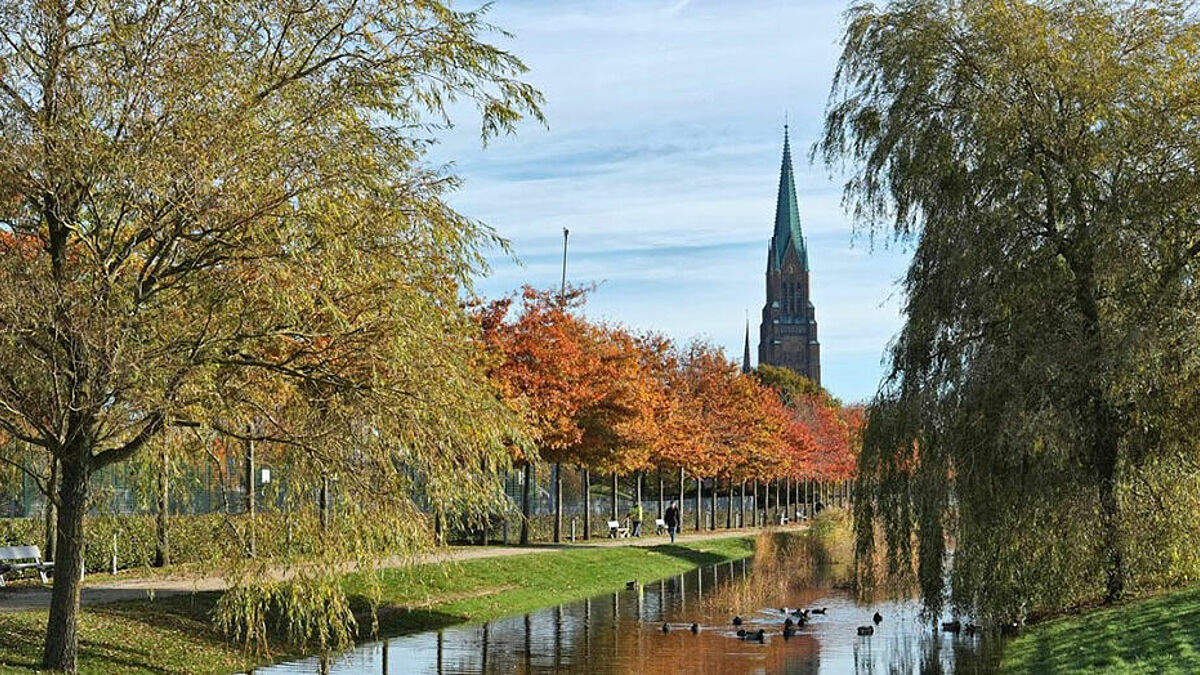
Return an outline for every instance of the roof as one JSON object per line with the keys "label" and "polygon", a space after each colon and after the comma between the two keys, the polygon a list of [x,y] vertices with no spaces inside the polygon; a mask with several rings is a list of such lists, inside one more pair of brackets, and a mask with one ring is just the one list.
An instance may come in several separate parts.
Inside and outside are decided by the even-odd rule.
{"label": "roof", "polygon": [[777,200],[774,231],[771,242],[771,250],[769,263],[772,270],[780,269],[789,244],[794,242],[794,247],[803,269],[808,269],[808,259],[805,242],[803,238],[798,210],[798,202],[795,189],[794,176],[787,125],[784,126],[784,141]]}

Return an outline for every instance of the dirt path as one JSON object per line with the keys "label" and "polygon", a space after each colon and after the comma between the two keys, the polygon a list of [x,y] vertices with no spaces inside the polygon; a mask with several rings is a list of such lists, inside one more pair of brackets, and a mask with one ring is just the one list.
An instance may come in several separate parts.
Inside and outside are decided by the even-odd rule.
{"label": "dirt path", "polygon": [[[197,576],[191,577],[146,575],[138,571],[131,571],[129,578],[107,578],[93,582],[85,581],[81,601],[85,606],[207,591],[218,591],[227,588],[229,580],[218,576]],[[473,546],[449,547],[418,557],[417,563],[436,563],[533,554],[564,549],[603,548],[622,546],[656,546],[670,541],[666,535],[652,535],[638,538],[622,539],[600,539],[570,544],[538,544],[525,547],[509,546]],[[50,587],[34,586],[14,586],[0,589],[0,612],[35,610],[48,608],[50,599]],[[689,542],[745,536],[761,530],[753,528],[681,534],[676,541]],[[280,568],[272,575],[279,580],[287,579],[294,573],[288,568]],[[402,558],[384,560],[383,567],[397,567],[406,564]],[[776,529],[800,529],[805,526],[801,525]],[[353,565],[347,565],[346,571],[353,571]]]}

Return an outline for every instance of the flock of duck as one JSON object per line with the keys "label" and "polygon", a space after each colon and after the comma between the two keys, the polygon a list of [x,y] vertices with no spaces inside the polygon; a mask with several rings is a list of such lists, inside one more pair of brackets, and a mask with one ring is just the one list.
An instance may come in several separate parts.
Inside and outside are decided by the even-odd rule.
{"label": "flock of duck", "polygon": [[[780,633],[784,639],[789,639],[808,623],[813,615],[825,615],[828,608],[792,609],[782,607],[778,610],[785,619]],[[747,630],[742,627],[745,622],[741,616],[734,616],[731,621],[732,625],[737,628],[736,637],[742,640],[763,643],[768,635],[767,629]],[[956,634],[962,632],[969,636],[974,636],[979,629],[975,624],[969,623],[964,624],[957,620],[942,623],[941,627],[944,632]],[[877,610],[872,617],[873,625],[857,626],[857,636],[873,636],[876,627],[885,619]],[[670,633],[673,629],[683,628],[697,635],[702,629],[698,623],[693,623],[688,626],[677,626],[673,628],[671,624],[665,622],[661,627],[662,633]]]}

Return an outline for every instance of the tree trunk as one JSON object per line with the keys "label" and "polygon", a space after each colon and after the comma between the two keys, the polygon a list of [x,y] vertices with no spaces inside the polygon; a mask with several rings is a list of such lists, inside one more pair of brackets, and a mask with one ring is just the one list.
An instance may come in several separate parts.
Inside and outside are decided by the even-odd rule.
{"label": "tree trunk", "polygon": [[1126,574],[1121,529],[1121,516],[1117,485],[1118,435],[1113,411],[1103,403],[1097,403],[1094,418],[1093,454],[1098,481],[1099,497],[1105,554],[1106,602],[1111,604],[1120,601],[1124,595]]}
{"label": "tree trunk", "polygon": [[[330,522],[330,483],[327,475],[322,474],[318,498],[319,518],[320,527],[322,531],[327,530]],[[444,534],[441,529],[442,525],[440,517],[440,511],[438,511],[435,518],[435,532],[440,538],[440,543],[444,543]]]}
{"label": "tree trunk", "polygon": [[585,466],[582,470],[582,485],[584,510],[583,521],[583,538],[590,541],[591,521],[590,480],[590,470]]}
{"label": "tree trunk", "polygon": [[43,559],[52,562],[55,558],[56,534],[56,515],[55,501],[57,497],[58,469],[59,463],[56,458],[51,457],[49,478],[46,487],[47,492],[44,511],[44,534],[45,544],[43,552]]}
{"label": "tree trunk", "polygon": [[84,517],[87,506],[90,472],[90,448],[85,447],[64,458],[60,467],[55,568],[43,657],[42,668],[75,672],[77,645],[76,633],[84,558]]}
{"label": "tree trunk", "polygon": [[682,530],[683,522],[684,505],[685,475],[684,469],[680,467],[678,477],[678,500],[677,505],[679,509],[679,515],[678,528],[680,532]]}
{"label": "tree trunk", "polygon": [[698,477],[695,480],[696,493],[695,491],[695,531],[700,532],[702,529],[703,510],[702,505],[702,479]]}
{"label": "tree trunk", "polygon": [[757,479],[753,481],[753,494],[751,507],[752,507],[752,527],[758,527],[760,519],[759,516],[759,509],[760,505],[758,500],[759,490],[759,482]]}
{"label": "tree trunk", "polygon": [[170,547],[168,526],[169,496],[169,468],[168,459],[164,449],[160,454],[160,461],[158,481],[158,491],[156,507],[156,548],[154,566],[159,567],[164,567],[170,564]]}
{"label": "tree trunk", "polygon": [[254,442],[248,439],[245,444],[245,511],[247,518],[247,555],[251,558],[255,558],[257,553],[256,538],[256,483],[255,476],[256,468]]}
{"label": "tree trunk", "polygon": [[663,519],[665,510],[664,495],[664,486],[663,473],[661,468],[657,470],[658,482],[658,512],[657,519]]}
{"label": "tree trunk", "polygon": [[743,528],[746,527],[745,510],[746,512],[746,498],[745,493],[746,485],[746,481],[742,480],[740,484],[739,489],[739,527]]}
{"label": "tree trunk", "polygon": [[532,462],[527,460],[524,467],[524,479],[522,489],[522,518],[519,542],[522,545],[530,545],[531,500],[531,495],[532,485],[534,481],[534,474]]}
{"label": "tree trunk", "polygon": [[555,463],[553,470],[554,514],[553,539],[554,543],[561,543],[562,517],[562,486],[561,463]]}
{"label": "tree trunk", "polygon": [[635,489],[636,495],[635,500],[635,504],[641,506],[643,499],[643,478],[641,470],[640,471],[635,472]]}
{"label": "tree trunk", "polygon": [[611,475],[611,520],[619,520],[618,497],[618,490],[619,488],[617,475],[614,471]]}
{"label": "tree trunk", "polygon": [[733,498],[734,492],[732,479],[728,479],[726,484],[727,486],[727,498],[726,521],[726,529],[732,529],[733,525]]}
{"label": "tree trunk", "polygon": [[715,530],[717,526],[718,485],[719,483],[718,479],[713,477],[710,496],[710,511],[709,530]]}

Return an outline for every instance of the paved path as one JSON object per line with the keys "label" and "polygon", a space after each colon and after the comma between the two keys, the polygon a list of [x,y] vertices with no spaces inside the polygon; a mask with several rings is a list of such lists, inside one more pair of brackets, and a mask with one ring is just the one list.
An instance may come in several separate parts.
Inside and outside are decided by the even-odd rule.
{"label": "paved path", "polygon": [[[207,591],[219,591],[228,587],[229,579],[217,576],[186,577],[174,576],[142,575],[137,571],[132,571],[129,578],[107,578],[94,582],[86,581],[80,600],[85,606]],[[532,554],[564,549],[603,548],[621,546],[656,546],[670,541],[667,536],[654,535],[627,539],[597,539],[571,544],[537,544],[525,547],[513,546],[464,546],[448,547],[420,556],[416,563],[435,563]],[[0,612],[35,610],[49,608],[50,587],[34,586],[0,587]],[[757,533],[761,529],[747,528],[687,533],[677,536],[677,541],[688,542],[744,536]],[[291,568],[281,568],[273,575],[280,580],[292,577]],[[396,558],[384,561],[383,567],[396,567],[405,565],[404,559]],[[783,530],[802,529],[804,525],[779,528]],[[352,571],[353,567],[349,565],[345,571]]]}

